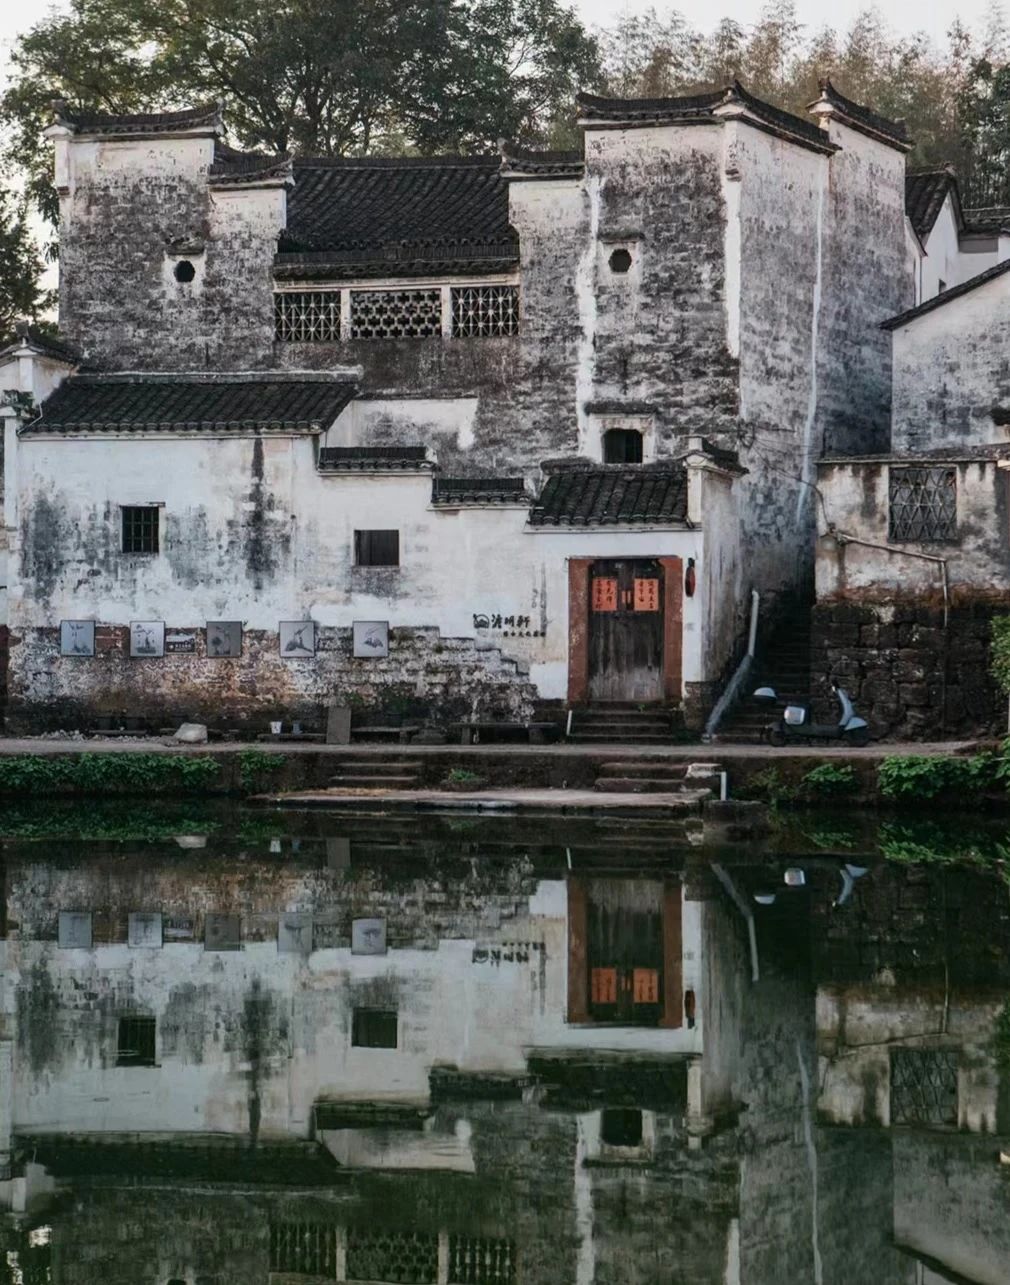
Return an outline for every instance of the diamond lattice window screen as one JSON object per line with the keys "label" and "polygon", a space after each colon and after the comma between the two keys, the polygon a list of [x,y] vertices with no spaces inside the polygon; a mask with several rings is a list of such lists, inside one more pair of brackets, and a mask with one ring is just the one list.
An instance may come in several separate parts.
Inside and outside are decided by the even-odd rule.
{"label": "diamond lattice window screen", "polygon": [[438,288],[405,290],[387,289],[351,292],[350,313],[350,331],[352,339],[383,339],[432,337],[441,335],[441,292]]}
{"label": "diamond lattice window screen", "polygon": [[951,1126],[958,1124],[958,1053],[948,1049],[898,1048],[890,1050],[890,1109],[892,1125]]}
{"label": "diamond lattice window screen", "polygon": [[275,294],[275,332],[277,340],[289,342],[319,342],[336,341],[341,338],[341,292],[337,290]]}
{"label": "diamond lattice window screen", "polygon": [[438,1278],[438,1236],[419,1232],[396,1232],[351,1227],[347,1231],[346,1279],[350,1281],[387,1282],[396,1285],[434,1285]]}
{"label": "diamond lattice window screen", "polygon": [[516,1279],[515,1258],[515,1243],[509,1240],[471,1237],[452,1234],[449,1241],[449,1285],[513,1285]]}
{"label": "diamond lattice window screen", "polygon": [[514,335],[519,333],[519,292],[516,286],[493,285],[455,288],[451,290],[452,314],[452,333],[454,337],[493,337]]}
{"label": "diamond lattice window screen", "polygon": [[892,467],[889,472],[889,540],[897,542],[951,542],[957,539],[957,506],[956,469],[943,467]]}

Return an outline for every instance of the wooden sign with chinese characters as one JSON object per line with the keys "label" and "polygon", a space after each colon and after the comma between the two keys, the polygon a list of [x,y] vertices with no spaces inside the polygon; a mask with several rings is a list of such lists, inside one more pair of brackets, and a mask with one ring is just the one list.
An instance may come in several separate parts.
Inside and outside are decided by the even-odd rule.
{"label": "wooden sign with chinese characters", "polygon": [[633,1000],[635,1004],[657,1004],[659,1000],[659,978],[658,969],[634,968],[633,973]]}
{"label": "wooden sign with chinese characters", "polygon": [[617,578],[599,577],[592,580],[592,611],[597,612],[612,612],[617,610],[618,586]]}
{"label": "wooden sign with chinese characters", "polygon": [[635,578],[634,585],[633,605],[635,611],[641,611],[654,612],[659,610],[659,581],[655,578]]}
{"label": "wooden sign with chinese characters", "polygon": [[613,968],[593,968],[591,972],[591,1000],[593,1004],[615,1004],[617,1000],[617,970]]}

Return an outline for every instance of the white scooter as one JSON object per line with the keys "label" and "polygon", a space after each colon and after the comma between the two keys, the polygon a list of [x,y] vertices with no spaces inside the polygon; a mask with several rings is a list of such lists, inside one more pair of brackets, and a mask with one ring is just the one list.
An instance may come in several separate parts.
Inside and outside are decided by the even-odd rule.
{"label": "white scooter", "polygon": [[[843,689],[831,685],[840,705],[838,723],[818,724],[812,721],[809,706],[786,704],[780,717],[766,726],[763,735],[768,744],[779,748],[791,742],[807,742],[840,741],[856,748],[869,744],[870,734],[867,722],[856,715],[851,699]],[[762,687],[753,692],[755,699],[766,704],[779,704],[779,698],[772,687]]]}

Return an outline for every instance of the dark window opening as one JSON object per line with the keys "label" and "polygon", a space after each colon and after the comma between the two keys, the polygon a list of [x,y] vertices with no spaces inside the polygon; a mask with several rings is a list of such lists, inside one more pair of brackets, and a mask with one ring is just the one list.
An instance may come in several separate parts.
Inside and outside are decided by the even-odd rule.
{"label": "dark window opening", "polygon": [[612,429],[605,432],[603,441],[604,455],[603,462],[608,464],[641,463],[643,459],[643,434],[635,429]]}
{"label": "dark window opening", "polygon": [[365,1008],[356,1008],[353,1013],[352,1034],[352,1045],[356,1047],[393,1049],[397,1048],[398,1016],[396,1011]]}
{"label": "dark window opening", "polygon": [[602,1113],[601,1130],[601,1139],[605,1145],[621,1147],[637,1147],[641,1145],[643,1132],[641,1109],[621,1108],[605,1108]]}
{"label": "dark window opening", "polygon": [[632,254],[625,248],[617,248],[611,254],[609,260],[609,265],[612,272],[619,274],[624,274],[628,272],[632,265]]}
{"label": "dark window opening", "polygon": [[124,553],[141,554],[155,554],[159,552],[159,509],[155,506],[123,506],[122,511],[122,549]]}
{"label": "dark window opening", "polygon": [[122,1066],[156,1066],[155,1051],[155,1041],[156,1023],[154,1017],[124,1017],[119,1019],[117,1065]]}
{"label": "dark window opening", "polygon": [[194,264],[188,260],[181,260],[175,265],[174,272],[174,276],[177,282],[182,283],[190,283],[195,279],[196,271]]}
{"label": "dark window opening", "polygon": [[375,530],[371,531],[355,531],[355,565],[375,567],[380,566],[399,566],[399,532],[395,530]]}

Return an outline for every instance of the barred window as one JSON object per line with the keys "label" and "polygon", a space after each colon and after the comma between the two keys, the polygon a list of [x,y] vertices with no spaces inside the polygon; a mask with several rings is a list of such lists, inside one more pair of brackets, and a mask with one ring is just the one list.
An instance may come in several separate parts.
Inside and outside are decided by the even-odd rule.
{"label": "barred window", "polygon": [[314,1223],[297,1222],[270,1224],[270,1272],[304,1275],[335,1277],[337,1236],[335,1227]]}
{"label": "barred window", "polygon": [[397,1049],[398,1017],[396,1010],[383,1010],[367,1008],[354,1008],[352,1020],[352,1047]]}
{"label": "barred window", "polygon": [[289,342],[331,342],[341,339],[341,292],[337,290],[282,293],[275,294],[275,335],[277,340]]}
{"label": "barred window", "polygon": [[351,292],[350,311],[350,330],[352,339],[380,339],[421,338],[439,336],[442,330],[441,305],[441,291],[437,288],[424,289],[405,289],[355,290]]}
{"label": "barred window", "polygon": [[156,1022],[154,1017],[123,1017],[119,1019],[118,1032],[117,1066],[141,1066],[150,1067],[156,1065],[156,1048],[155,1044]]}
{"label": "barred window", "polygon": [[514,1285],[516,1278],[515,1241],[452,1235],[449,1241],[449,1270],[448,1279],[451,1285]]}
{"label": "barred window", "polygon": [[123,506],[121,510],[122,520],[122,549],[124,553],[155,554],[159,552],[159,509],[155,506]]}
{"label": "barred window", "polygon": [[352,1227],[347,1230],[346,1279],[350,1281],[395,1282],[407,1285],[434,1285],[438,1278],[438,1235],[419,1232],[400,1232]]}
{"label": "barred window", "polygon": [[957,539],[957,506],[956,469],[944,467],[891,467],[889,471],[889,539],[895,542],[949,542]]}
{"label": "barred window", "polygon": [[519,333],[519,296],[518,287],[505,285],[454,287],[451,292],[452,310],[452,336],[457,337],[492,337],[514,335]]}
{"label": "barred window", "polygon": [[399,566],[399,530],[356,530],[354,534],[355,552],[355,565],[360,567]]}

